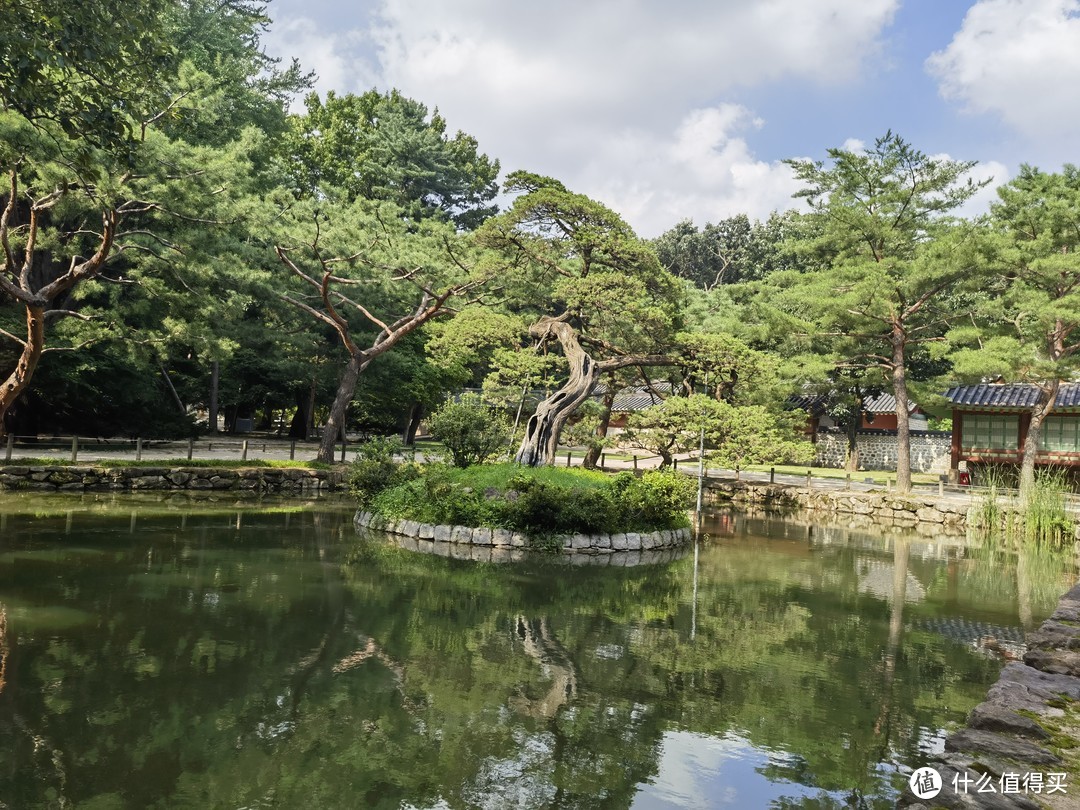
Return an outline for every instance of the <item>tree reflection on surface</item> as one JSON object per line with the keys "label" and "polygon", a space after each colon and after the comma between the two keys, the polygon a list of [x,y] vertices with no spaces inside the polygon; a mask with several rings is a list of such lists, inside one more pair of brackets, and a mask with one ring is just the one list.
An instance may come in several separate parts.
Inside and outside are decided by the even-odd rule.
{"label": "tree reflection on surface", "polygon": [[[352,533],[350,508],[319,505],[292,511],[175,508],[123,511],[11,514],[0,555],[0,680],[0,793],[8,806],[173,807],[307,806],[314,807],[789,807],[892,806],[899,764],[920,764],[946,722],[961,720],[995,677],[1000,663],[940,630],[960,622],[1017,627],[1019,594],[1001,585],[1002,561],[913,540],[892,540],[726,516],[725,533],[675,562],[635,568],[577,567],[533,561],[515,565],[480,564],[405,551]],[[1024,610],[1043,617],[1053,606],[1051,586],[1026,588]],[[1067,569],[1041,560],[1027,566],[1063,585]]]}

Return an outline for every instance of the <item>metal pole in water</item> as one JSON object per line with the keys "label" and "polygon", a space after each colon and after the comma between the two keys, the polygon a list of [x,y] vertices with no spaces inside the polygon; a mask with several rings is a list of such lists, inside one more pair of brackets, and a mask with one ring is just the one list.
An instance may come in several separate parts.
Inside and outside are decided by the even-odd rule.
{"label": "metal pole in water", "polygon": [[[703,500],[704,464],[704,426],[702,426],[700,431],[699,446],[698,483],[696,508],[699,515],[702,510]],[[696,542],[695,544],[695,554],[696,552]]]}

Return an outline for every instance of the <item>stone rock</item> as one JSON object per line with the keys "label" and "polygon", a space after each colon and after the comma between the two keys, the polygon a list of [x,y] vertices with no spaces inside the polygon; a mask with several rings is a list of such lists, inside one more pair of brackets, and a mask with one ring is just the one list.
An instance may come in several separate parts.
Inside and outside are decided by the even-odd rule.
{"label": "stone rock", "polygon": [[462,526],[455,526],[451,528],[450,538],[450,542],[456,543],[469,544],[472,540],[472,532],[471,528]]}
{"label": "stone rock", "polygon": [[571,548],[576,551],[580,551],[590,549],[594,545],[593,540],[590,536],[578,533],[572,536],[571,541]]}
{"label": "stone rock", "polygon": [[162,487],[165,483],[167,479],[161,475],[145,475],[130,479],[132,489],[157,489]]}
{"label": "stone rock", "polygon": [[473,530],[473,536],[472,543],[484,546],[491,546],[493,543],[493,533],[491,528],[487,527],[479,527]]}
{"label": "stone rock", "polygon": [[514,531],[511,536],[511,547],[518,549],[523,549],[528,546],[528,538],[523,534]]}
{"label": "stone rock", "polygon": [[978,752],[1035,765],[1053,765],[1062,762],[1058,756],[1028,740],[991,731],[964,728],[945,739],[945,750],[969,753]]}
{"label": "stone rock", "polygon": [[[1067,592],[1050,618],[1050,619],[1058,621],[1080,622],[1080,585],[1076,585],[1068,592]],[[1077,531],[1080,532],[1080,524],[1078,524]]]}
{"label": "stone rock", "polygon": [[611,537],[608,533],[603,533],[594,536],[597,548],[602,549],[609,550],[612,548]]}
{"label": "stone rock", "polygon": [[446,525],[436,525],[434,528],[433,538],[436,543],[447,543],[451,542],[453,527]]}
{"label": "stone rock", "polygon": [[1080,652],[1061,650],[1029,650],[1024,656],[1024,663],[1043,672],[1080,677]]}
{"label": "stone rock", "polygon": [[623,533],[617,533],[611,535],[612,548],[619,551],[626,551],[628,548],[627,534]]}
{"label": "stone rock", "polygon": [[1033,720],[999,704],[984,702],[973,709],[968,719],[968,727],[981,730],[1014,734],[1036,740],[1046,740],[1050,738],[1050,734]]}
{"label": "stone rock", "polygon": [[1029,649],[1048,650],[1058,649],[1063,650],[1080,650],[1080,626],[1067,624],[1054,619],[1049,619],[1040,626],[1038,630],[1027,635],[1026,641]]}
{"label": "stone rock", "polygon": [[637,533],[626,533],[626,548],[629,550],[640,550],[642,547],[642,541],[641,536]]}
{"label": "stone rock", "polygon": [[945,518],[943,514],[933,507],[922,507],[916,510],[916,517],[920,522],[935,523],[943,523]]}
{"label": "stone rock", "polygon": [[431,524],[421,523],[418,527],[418,537],[422,540],[432,540],[435,535],[435,526]]}
{"label": "stone rock", "polygon": [[508,547],[512,546],[512,542],[513,534],[510,530],[502,528],[498,528],[493,530],[492,544],[497,547]]}

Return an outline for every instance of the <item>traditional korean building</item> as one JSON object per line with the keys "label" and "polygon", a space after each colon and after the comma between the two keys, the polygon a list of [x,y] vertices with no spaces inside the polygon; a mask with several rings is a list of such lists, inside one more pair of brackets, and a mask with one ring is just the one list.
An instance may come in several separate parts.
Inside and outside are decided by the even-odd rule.
{"label": "traditional korean building", "polygon": [[[958,470],[960,463],[977,464],[1019,463],[1030,423],[1032,409],[1037,401],[1038,389],[1034,384],[990,383],[949,388],[946,397],[952,404],[952,437],[951,470]],[[1036,464],[1080,467],[1080,383],[1061,383],[1052,412],[1043,423]]]}

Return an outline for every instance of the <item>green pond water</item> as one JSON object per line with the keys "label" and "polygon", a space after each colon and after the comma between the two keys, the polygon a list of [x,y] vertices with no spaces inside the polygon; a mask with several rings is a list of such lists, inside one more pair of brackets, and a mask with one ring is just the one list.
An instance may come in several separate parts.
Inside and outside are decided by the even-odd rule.
{"label": "green pond water", "polygon": [[634,567],[560,564],[541,559],[500,565],[415,553],[352,530],[353,507],[344,500],[215,503],[151,497],[28,497],[0,494],[0,807],[14,808],[804,808],[892,807],[909,769],[921,765],[996,680],[1002,659],[984,647],[1007,650],[1048,613],[1075,576],[1069,560],[1047,554],[1008,555],[920,539],[884,538],[844,529],[718,513],[704,523],[707,539],[675,560]]}

